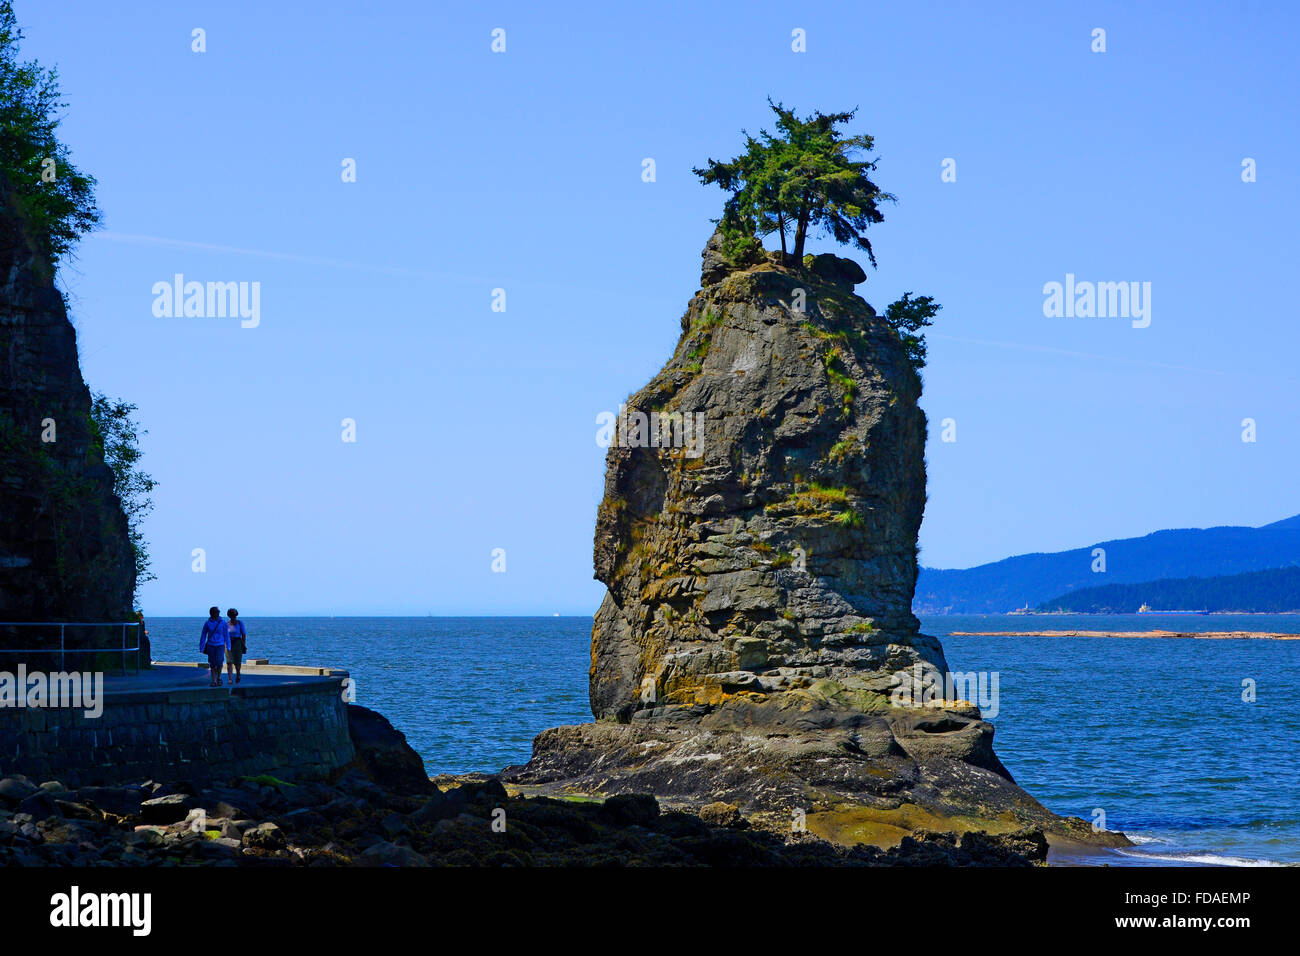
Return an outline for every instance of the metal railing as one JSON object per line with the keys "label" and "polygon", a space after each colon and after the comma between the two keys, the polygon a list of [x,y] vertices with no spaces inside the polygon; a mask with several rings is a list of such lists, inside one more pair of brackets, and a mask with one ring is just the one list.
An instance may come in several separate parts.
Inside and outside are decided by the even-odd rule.
{"label": "metal railing", "polygon": [[[127,622],[0,622],[0,629],[26,627],[59,628],[59,645],[57,649],[60,672],[66,669],[65,661],[68,654],[83,654],[120,653],[122,657],[122,675],[127,676],[127,653],[135,652],[135,672],[139,675],[141,648],[140,633],[141,621]],[[67,628],[97,628],[121,628],[121,647],[67,647]],[[0,648],[0,654],[30,654],[53,655],[57,650],[52,646],[39,648]],[[127,647],[127,628],[136,628],[134,646]]]}

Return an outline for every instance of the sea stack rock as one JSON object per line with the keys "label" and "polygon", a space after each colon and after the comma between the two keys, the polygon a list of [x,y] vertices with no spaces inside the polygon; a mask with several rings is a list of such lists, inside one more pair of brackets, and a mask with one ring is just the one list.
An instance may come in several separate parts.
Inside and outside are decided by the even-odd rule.
{"label": "sea stack rock", "polygon": [[[0,621],[37,621],[118,622],[130,620],[136,571],[126,518],[114,493],[113,477],[92,437],[90,422],[91,396],[79,370],[75,332],[49,265],[37,254],[11,191],[0,177],[0,387],[0,452],[5,462],[0,491]],[[0,644],[28,647],[42,634],[16,628],[0,635]],[[118,632],[106,629],[93,633],[69,635],[70,645],[83,638],[101,645],[118,639]]]}
{"label": "sea stack rock", "polygon": [[609,589],[594,622],[590,695],[596,719],[649,719],[716,707],[741,692],[764,698],[826,680],[887,691],[892,675],[921,663],[947,669],[939,642],[920,634],[910,606],[917,573],[916,540],[925,502],[925,416],[917,404],[921,387],[898,338],[851,289],[864,276],[856,263],[833,256],[810,257],[811,270],[783,270],[771,259],[739,272],[720,269],[715,239],[705,251],[704,288],[689,302],[676,352],[658,375],[627,401],[607,456],[606,481],[595,536],[595,574]]}
{"label": "sea stack rock", "polygon": [[910,607],[917,574],[917,534],[925,505],[925,417],[918,404],[922,385],[897,335],[852,288],[866,277],[857,263],[834,256],[809,256],[800,264],[773,252],[743,263],[729,262],[716,233],[704,250],[702,287],[689,302],[676,351],[653,380],[627,400],[610,445],[595,538],[595,576],[609,588],[594,621],[589,693],[596,724],[552,729],[537,736],[530,764],[505,770],[507,781],[546,792],[651,792],[667,803],[694,807],[723,800],[780,828],[805,818],[809,829],[839,841],[888,843],[917,828],[1007,830],[1028,824],[1078,832],[1018,788],[992,751],[992,728],[968,700],[909,706],[919,677],[948,670],[940,642],[922,633]]}

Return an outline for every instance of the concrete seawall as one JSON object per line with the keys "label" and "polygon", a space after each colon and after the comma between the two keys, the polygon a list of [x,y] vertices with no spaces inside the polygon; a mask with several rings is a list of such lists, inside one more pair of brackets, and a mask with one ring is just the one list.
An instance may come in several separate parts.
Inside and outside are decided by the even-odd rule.
{"label": "concrete seawall", "polygon": [[222,781],[243,775],[278,772],[302,778],[321,777],[354,759],[342,686],[348,672],[331,669],[246,666],[241,684],[209,689],[207,671],[190,665],[157,665],[143,676],[105,680],[102,715],[89,718],[81,708],[0,707],[0,775],[23,774],[35,781],[58,780],[69,787],[150,780]]}

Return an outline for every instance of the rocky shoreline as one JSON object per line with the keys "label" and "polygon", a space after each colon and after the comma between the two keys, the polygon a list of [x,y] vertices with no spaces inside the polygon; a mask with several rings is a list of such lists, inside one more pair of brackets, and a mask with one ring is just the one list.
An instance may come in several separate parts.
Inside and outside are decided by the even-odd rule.
{"label": "rocky shoreline", "polygon": [[358,761],[329,780],[283,780],[268,774],[205,787],[181,781],[67,788],[56,781],[35,782],[16,774],[0,779],[0,865],[81,867],[258,866],[376,866],[1044,866],[1049,846],[1041,829],[997,834],[916,831],[888,850],[869,845],[843,846],[804,832],[777,833],[743,817],[735,805],[715,802],[692,812],[662,808],[649,794],[624,794],[597,801],[510,794],[496,777],[480,775],[427,779],[419,757],[380,715],[356,707],[352,712]]}

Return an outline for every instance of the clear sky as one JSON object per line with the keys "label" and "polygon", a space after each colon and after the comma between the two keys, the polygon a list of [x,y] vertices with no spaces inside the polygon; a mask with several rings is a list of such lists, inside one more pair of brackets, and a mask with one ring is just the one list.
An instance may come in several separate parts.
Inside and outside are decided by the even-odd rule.
{"label": "clear sky", "polygon": [[[930,418],[929,503],[921,533],[923,564],[948,568],[1174,527],[1265,523],[1300,511],[1295,288],[1297,249],[1297,11],[1294,3],[434,4],[404,0],[185,3],[17,0],[27,55],[59,67],[69,107],[62,132],[80,166],[97,177],[105,224],[64,271],[88,382],[139,405],[147,467],[160,482],[147,532],[158,577],[141,595],[148,614],[202,613],[212,602],[264,614],[592,613],[604,590],[592,577],[591,538],[604,472],[595,419],[645,382],[671,354],[722,192],[697,184],[690,167],[738,152],[741,130],[770,125],[767,95],[803,111],[860,108],[853,129],[876,136],[879,185],[900,197],[870,234],[880,266],[858,290],[879,309],[908,289],[944,304],[932,335],[923,404]],[[189,281],[260,282],[260,320],[155,317],[153,285],[179,273]],[[1076,280],[1150,283],[1150,320],[1044,316],[1045,283]],[[1242,442],[1242,419],[1256,419],[1257,441]],[[492,549],[506,549],[506,572],[492,572]],[[955,420],[956,442],[941,442],[942,419]],[[206,572],[192,571],[192,549],[205,548]],[[356,442],[342,441],[342,419],[356,420]],[[206,30],[206,52],[192,52],[194,28]],[[493,29],[505,29],[505,53],[491,51]],[[643,158],[655,159],[656,181],[642,181]],[[1242,182],[1244,159],[1255,160],[1257,182]],[[506,311],[491,310],[495,288],[506,290]],[[792,51],[793,30],[805,30],[806,52]],[[956,182],[942,181],[943,160],[955,160]],[[341,181],[347,158],[356,160],[356,182]]]}

